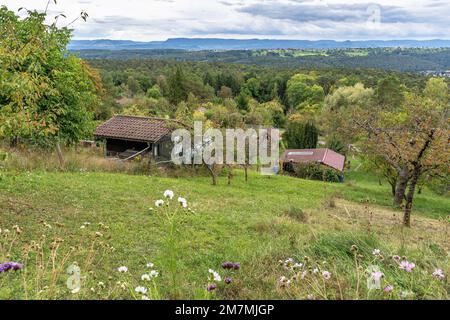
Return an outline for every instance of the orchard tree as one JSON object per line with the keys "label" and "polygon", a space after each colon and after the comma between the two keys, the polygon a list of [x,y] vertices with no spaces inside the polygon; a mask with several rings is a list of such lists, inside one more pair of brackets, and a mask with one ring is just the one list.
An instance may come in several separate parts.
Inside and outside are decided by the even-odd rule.
{"label": "orchard tree", "polygon": [[[397,184],[395,192],[395,203],[400,204],[405,200],[404,213],[404,226],[411,227],[411,215],[417,184],[424,175],[437,171],[441,172],[446,169],[449,155],[448,150],[448,86],[443,87],[444,80],[429,80],[423,95],[413,94],[406,95],[403,103],[394,108],[390,105],[378,105],[375,109],[355,108],[352,113],[351,120],[347,124],[349,130],[363,134],[364,138],[363,145],[367,153],[373,156],[381,157],[398,173]],[[436,92],[437,87],[444,91],[438,96],[430,96],[430,92]]]}
{"label": "orchard tree", "polygon": [[[66,48],[71,38],[71,31],[68,27],[58,28],[56,22],[62,15],[56,17],[55,22],[49,25],[45,23],[47,14],[28,10],[25,18],[21,18],[15,13],[2,6],[0,12],[0,138],[8,138],[14,146],[20,139],[46,145],[56,145],[59,152],[59,143],[72,144],[91,135],[93,112],[100,102],[99,95],[103,89],[98,73],[81,60],[69,53]],[[86,19],[87,15],[83,13],[81,18]],[[63,156],[58,152],[61,161]]]}

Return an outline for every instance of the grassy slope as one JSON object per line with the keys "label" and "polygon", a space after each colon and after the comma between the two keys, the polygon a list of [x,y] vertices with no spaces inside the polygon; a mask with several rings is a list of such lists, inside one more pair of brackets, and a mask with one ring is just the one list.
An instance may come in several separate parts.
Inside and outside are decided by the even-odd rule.
{"label": "grassy slope", "polygon": [[[43,231],[43,222],[52,224],[51,235],[62,237],[68,245],[82,245],[88,242],[87,230],[79,227],[85,222],[107,224],[110,229],[105,232],[116,251],[103,255],[94,268],[97,279],[106,279],[110,274],[115,281],[115,268],[121,265],[127,266],[138,275],[143,274],[142,267],[146,261],[154,261],[162,270],[162,297],[170,297],[167,279],[164,275],[167,253],[164,249],[165,227],[147,211],[167,188],[187,198],[191,206],[197,213],[188,217],[177,239],[183,253],[179,258],[180,297],[189,298],[201,297],[199,293],[207,282],[206,277],[208,268],[218,269],[222,262],[229,260],[241,262],[243,266],[239,281],[232,290],[222,295],[226,298],[288,298],[305,296],[301,294],[292,296],[277,290],[275,283],[280,274],[277,262],[290,256],[301,256],[311,249],[313,255],[316,242],[325,241],[322,236],[340,237],[348,234],[350,238],[341,242],[332,240],[331,246],[336,254],[349,248],[354,235],[354,242],[365,241],[367,215],[358,208],[359,218],[351,222],[345,221],[339,209],[325,208],[322,203],[333,193],[339,192],[347,199],[364,202],[368,198],[379,204],[386,205],[390,202],[387,186],[381,187],[355,175],[348,178],[360,180],[350,185],[327,184],[284,177],[263,177],[253,174],[246,184],[240,172],[229,187],[223,177],[218,187],[211,187],[209,178],[203,177],[177,179],[97,173],[18,173],[6,172],[0,178],[0,228],[10,228],[17,223],[23,230],[23,240],[35,240]],[[398,225],[380,225],[375,233],[385,246],[395,250],[411,250],[412,254],[426,254],[421,247],[424,243],[410,242],[405,246],[405,237],[417,238],[416,231],[403,232],[401,243],[396,234]],[[418,198],[416,216],[438,217],[447,215],[450,204],[449,200],[426,194]],[[303,209],[310,215],[309,223],[303,223],[284,216],[283,212],[292,206]],[[426,242],[448,250],[447,238],[440,230],[436,234],[422,235]],[[13,293],[20,297],[20,289]],[[74,259],[84,259],[81,254]],[[84,297],[93,298],[88,292]],[[335,243],[340,243],[347,248],[340,247]],[[61,296],[67,295],[62,289]]]}

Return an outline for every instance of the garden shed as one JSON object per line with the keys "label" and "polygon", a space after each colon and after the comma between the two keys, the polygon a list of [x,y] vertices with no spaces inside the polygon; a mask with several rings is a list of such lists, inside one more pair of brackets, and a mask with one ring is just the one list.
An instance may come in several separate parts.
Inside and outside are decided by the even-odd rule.
{"label": "garden shed", "polygon": [[292,150],[293,149],[285,151],[281,159],[282,164],[285,171],[290,171],[291,167],[295,164],[310,163],[319,163],[326,166],[339,171],[343,172],[345,165],[346,157],[332,150],[328,149],[304,149]]}
{"label": "garden shed", "polygon": [[95,139],[105,141],[105,148],[106,156],[111,157],[118,157],[122,159],[132,159],[139,156],[150,155],[156,159],[161,161],[170,160],[172,148],[171,134],[175,127],[176,122],[168,119],[144,117],[117,115],[99,126],[95,132]]}

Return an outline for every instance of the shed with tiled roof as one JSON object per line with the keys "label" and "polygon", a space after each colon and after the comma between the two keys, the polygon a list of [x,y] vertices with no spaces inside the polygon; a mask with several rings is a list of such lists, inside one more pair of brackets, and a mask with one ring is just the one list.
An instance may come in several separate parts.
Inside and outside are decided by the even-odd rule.
{"label": "shed with tiled roof", "polygon": [[319,163],[340,171],[344,171],[346,157],[334,151],[329,149],[302,149],[300,150],[286,150],[281,159],[284,166],[289,166],[290,164],[303,163]]}
{"label": "shed with tiled roof", "polygon": [[170,136],[175,127],[176,122],[168,119],[144,117],[133,116],[117,115],[99,126],[94,133],[96,140],[104,140],[106,143],[106,152],[107,156],[118,156],[121,158],[131,158],[135,155],[148,154],[154,154],[152,155],[159,158],[170,159],[171,145]]}

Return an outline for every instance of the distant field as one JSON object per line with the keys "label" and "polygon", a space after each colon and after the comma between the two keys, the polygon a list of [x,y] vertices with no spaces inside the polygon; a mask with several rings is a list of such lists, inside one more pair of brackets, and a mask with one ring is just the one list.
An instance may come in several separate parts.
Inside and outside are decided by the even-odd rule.
{"label": "distant field", "polygon": [[[315,298],[319,299],[398,298],[405,289],[414,292],[414,298],[424,299],[429,298],[449,299],[448,285],[435,280],[428,273],[438,266],[449,272],[448,254],[450,246],[448,232],[448,220],[435,218],[447,216],[450,205],[449,199],[436,196],[426,192],[418,197],[412,230],[405,230],[400,227],[401,213],[390,210],[388,187],[376,185],[362,174],[353,174],[348,177],[349,184],[329,184],[284,177],[264,177],[253,173],[248,183],[244,181],[242,173],[238,172],[231,185],[227,185],[225,177],[221,178],[219,187],[212,187],[208,177],[184,178],[179,179],[100,173],[58,173],[1,171],[0,176],[0,229],[14,230],[14,226],[20,226],[21,233],[10,248],[4,242],[0,246],[0,260],[5,260],[5,251],[11,250],[8,259],[22,260],[22,248],[31,240],[40,241],[42,233],[49,239],[61,238],[60,251],[76,248],[65,263],[60,255],[56,259],[57,268],[54,287],[45,288],[44,283],[52,277],[43,271],[42,284],[29,282],[26,297],[23,288],[24,278],[11,273],[5,278],[0,278],[0,299],[60,297],[74,299],[86,299],[137,298],[129,289],[120,289],[118,282],[125,281],[133,287],[137,285],[148,261],[153,262],[162,275],[156,280],[159,298],[296,299]],[[420,269],[413,278],[392,265],[383,265],[386,278],[384,284],[393,283],[396,289],[392,295],[367,291],[366,286],[355,287],[358,281],[365,281],[364,274],[356,273],[350,248],[357,244],[362,255],[360,263],[363,267],[373,263],[372,250],[379,247],[387,257],[393,254],[406,255],[416,263]],[[175,291],[168,271],[171,267],[170,252],[167,246],[167,228],[156,213],[148,211],[167,188],[173,190],[176,196],[184,196],[195,213],[189,213],[180,225],[176,236],[179,253],[176,257],[177,283]],[[291,257],[301,262],[307,255],[311,265],[319,263],[321,269],[331,269],[333,276],[329,283],[311,281],[288,289],[281,289],[276,281],[287,272],[278,262]],[[224,273],[220,266],[225,261],[241,262],[241,270],[232,274],[233,284],[212,294],[206,292],[209,267]],[[65,286],[67,264],[75,261],[80,264],[83,275],[82,290],[77,294],[70,293]],[[27,272],[31,274],[39,272],[38,263],[33,259],[28,262]],[[117,271],[118,266],[127,266],[130,272],[124,276]],[[99,289],[99,282],[112,289]],[[51,249],[43,249],[44,255],[51,255]]]}

